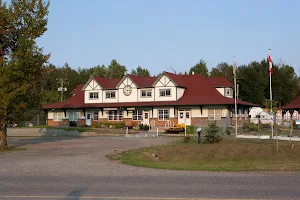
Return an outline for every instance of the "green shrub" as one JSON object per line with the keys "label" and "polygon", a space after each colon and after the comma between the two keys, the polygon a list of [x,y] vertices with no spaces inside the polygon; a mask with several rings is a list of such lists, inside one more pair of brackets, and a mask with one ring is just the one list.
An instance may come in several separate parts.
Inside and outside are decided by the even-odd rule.
{"label": "green shrub", "polygon": [[243,126],[243,130],[246,131],[258,131],[258,126],[256,124],[252,123],[245,123]]}
{"label": "green shrub", "polygon": [[139,129],[144,130],[149,130],[149,125],[143,124],[139,124]]}
{"label": "green shrub", "polygon": [[101,126],[101,124],[100,123],[96,121],[92,121],[91,126],[92,127],[96,128],[100,128]]}
{"label": "green shrub", "polygon": [[220,129],[216,124],[216,122],[213,122],[209,124],[206,132],[204,142],[207,143],[216,143],[222,140],[222,138],[219,133],[220,133]]}
{"label": "green shrub", "polygon": [[77,126],[77,122],[75,121],[69,121],[69,126],[72,127],[76,127]]}
{"label": "green shrub", "polygon": [[126,122],[119,122],[121,123],[116,123],[114,124],[116,128],[124,128],[126,126],[125,123]]}

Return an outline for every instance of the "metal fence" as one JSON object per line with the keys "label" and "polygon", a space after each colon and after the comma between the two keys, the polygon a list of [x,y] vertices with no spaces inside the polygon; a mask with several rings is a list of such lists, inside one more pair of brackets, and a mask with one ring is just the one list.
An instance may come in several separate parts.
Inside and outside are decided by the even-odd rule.
{"label": "metal fence", "polygon": [[11,124],[11,126],[16,127],[24,127],[41,126],[45,126],[47,124],[47,120],[46,113],[43,111],[39,111],[34,117],[30,118],[27,120],[25,120],[15,124]]}

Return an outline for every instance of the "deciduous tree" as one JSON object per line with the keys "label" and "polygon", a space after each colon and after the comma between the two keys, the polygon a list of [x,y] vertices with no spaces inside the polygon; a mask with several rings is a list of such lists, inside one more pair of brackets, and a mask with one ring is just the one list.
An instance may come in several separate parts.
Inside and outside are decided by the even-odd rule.
{"label": "deciduous tree", "polygon": [[7,125],[10,121],[11,117],[14,113],[23,111],[31,107],[34,103],[35,97],[38,90],[40,80],[43,66],[48,59],[50,55],[44,55],[41,48],[38,47],[35,40],[42,35],[46,30],[48,10],[50,2],[45,2],[42,0],[12,0],[10,5],[5,4],[0,0],[0,85],[0,122],[1,126],[0,137],[0,148],[7,148],[7,142],[6,138],[7,132]]}

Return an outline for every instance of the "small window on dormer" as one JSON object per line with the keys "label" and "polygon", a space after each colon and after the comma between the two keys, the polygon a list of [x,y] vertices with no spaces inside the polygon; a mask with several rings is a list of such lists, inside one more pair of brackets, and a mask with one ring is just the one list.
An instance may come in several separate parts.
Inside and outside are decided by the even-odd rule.
{"label": "small window on dormer", "polygon": [[106,99],[115,99],[116,97],[116,92],[114,91],[107,91],[106,94]]}
{"label": "small window on dormer", "polygon": [[96,92],[90,92],[89,95],[89,99],[98,99],[99,98],[98,94],[100,93]]}
{"label": "small window on dormer", "polygon": [[160,89],[159,92],[160,96],[163,97],[167,97],[171,96],[171,89]]}
{"label": "small window on dormer", "polygon": [[232,94],[232,93],[231,89],[225,89],[225,96],[231,96]]}
{"label": "small window on dormer", "polygon": [[142,90],[141,93],[141,97],[151,97],[152,95],[152,94],[151,90]]}

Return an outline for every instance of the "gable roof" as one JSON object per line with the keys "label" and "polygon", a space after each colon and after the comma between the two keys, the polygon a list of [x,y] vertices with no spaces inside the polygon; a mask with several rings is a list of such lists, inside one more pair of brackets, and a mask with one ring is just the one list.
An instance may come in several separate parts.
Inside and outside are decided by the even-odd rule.
{"label": "gable roof", "polygon": [[235,86],[224,77],[220,76],[215,76],[217,77],[211,77],[207,78],[209,83],[213,86],[216,87],[231,87]]}
{"label": "gable roof", "polygon": [[117,84],[119,83],[121,79],[113,79],[105,78],[98,76],[93,76],[93,77],[103,89],[112,89],[116,88]]}
{"label": "gable roof", "polygon": [[[162,101],[140,102],[129,102],[107,103],[94,103],[84,104],[84,91],[81,91],[64,102],[60,102],[56,104],[48,105],[44,105],[42,109],[63,108],[76,108],[99,107],[127,107],[150,106],[191,105],[234,105],[234,99],[224,96],[216,90],[211,82],[201,74],[187,75],[179,75],[167,72],[163,72],[165,74],[180,86],[185,88],[184,93],[182,97],[176,101]],[[141,87],[146,87],[151,85],[159,78],[153,77],[149,78],[143,77],[144,79],[138,76],[130,75],[137,84]],[[108,79],[102,78],[97,78],[104,86],[102,87],[111,88],[116,87],[120,79],[110,79],[114,81],[104,82]],[[252,107],[257,105],[238,99],[236,104],[241,105],[250,106]],[[154,82],[151,84],[152,80]]]}
{"label": "gable roof", "polygon": [[291,110],[295,109],[296,110],[300,110],[300,95],[299,95],[295,98],[289,103],[279,108],[280,109],[287,110]]}
{"label": "gable roof", "polygon": [[136,83],[137,86],[141,88],[144,87],[151,87],[153,83],[157,80],[158,77],[147,77],[132,75],[128,74],[130,75],[126,75],[135,83]]}

